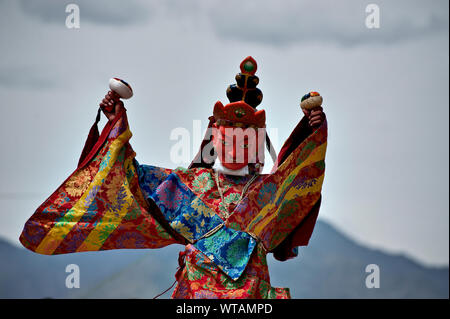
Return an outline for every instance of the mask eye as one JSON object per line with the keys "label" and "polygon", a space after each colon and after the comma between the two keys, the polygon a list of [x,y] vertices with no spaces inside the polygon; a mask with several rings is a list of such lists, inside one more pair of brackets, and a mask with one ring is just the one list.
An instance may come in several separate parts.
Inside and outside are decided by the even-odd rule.
{"label": "mask eye", "polygon": [[246,149],[248,149],[249,145],[247,144],[243,144],[242,143],[241,148]]}

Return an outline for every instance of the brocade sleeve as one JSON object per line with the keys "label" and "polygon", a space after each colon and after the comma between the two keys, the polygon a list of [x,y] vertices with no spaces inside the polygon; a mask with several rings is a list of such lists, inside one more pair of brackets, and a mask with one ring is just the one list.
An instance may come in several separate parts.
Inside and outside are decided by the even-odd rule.
{"label": "brocade sleeve", "polygon": [[160,248],[175,243],[185,243],[158,219],[158,211],[145,198],[139,183],[139,174],[144,174],[142,167],[135,161],[135,153],[128,141],[132,135],[129,128],[125,110],[112,121],[108,122],[99,136],[97,128],[98,118],[90,132],[77,168],[45,202],[41,204],[26,223],[20,238],[21,243],[27,248],[37,253],[50,255],[87,251],[118,249]]}
{"label": "brocade sleeve", "polygon": [[313,130],[308,127],[305,117],[297,126],[281,150],[277,164],[271,174],[267,175],[258,185],[253,188],[241,207],[237,209],[238,216],[247,216],[246,232],[259,239],[267,251],[274,252],[276,258],[282,260],[296,256],[295,246],[306,245],[312,232],[320,204],[322,184],[324,179],[325,167],[325,157],[327,142],[327,123],[326,119],[321,126]]}

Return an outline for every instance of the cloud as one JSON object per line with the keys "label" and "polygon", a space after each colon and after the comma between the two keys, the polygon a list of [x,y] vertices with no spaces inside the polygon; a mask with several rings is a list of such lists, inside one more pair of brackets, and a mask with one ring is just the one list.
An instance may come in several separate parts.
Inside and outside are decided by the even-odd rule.
{"label": "cloud", "polygon": [[[143,4],[141,1],[135,0],[120,1],[116,0],[97,0],[93,1],[85,0],[78,0],[71,2],[78,5],[80,9],[80,19],[82,24],[85,21],[95,24],[104,25],[130,25],[146,21],[150,15],[150,10],[149,6]],[[20,0],[20,8],[27,14],[49,23],[64,23],[68,13],[64,12],[66,7],[69,2],[63,2],[52,0],[42,0],[38,1]]]}
{"label": "cloud", "polygon": [[[207,10],[198,10],[199,14],[206,14],[212,29],[219,38],[272,45],[287,45],[319,42],[324,43],[332,43],[344,46],[352,46],[366,44],[391,44],[410,39],[448,31],[448,0],[424,1],[399,0],[395,1],[378,0],[373,2],[356,0],[337,1],[333,0],[309,1],[286,0],[282,1],[265,0],[251,1],[230,0],[226,1],[211,1],[207,3],[203,0],[197,0],[196,7],[200,2]],[[380,29],[367,29],[365,22],[367,15],[366,6],[371,3],[377,4],[380,10]],[[171,4],[173,11],[175,5],[183,6],[180,0],[172,0]]]}
{"label": "cloud", "polygon": [[[196,22],[205,20],[206,24],[193,24],[200,28],[207,28],[221,39],[276,46],[295,45],[309,43],[319,43],[336,44],[342,46],[353,46],[369,44],[387,45],[435,34],[448,32],[448,0],[400,0],[392,1],[384,0],[368,1],[354,0],[338,1],[332,0],[306,1],[290,0],[277,1],[269,0],[250,0],[246,1],[234,0],[221,1],[217,0],[167,0],[163,2],[138,0],[121,1],[113,0],[79,0],[74,2],[80,6],[81,23],[89,22],[94,24],[124,26],[148,21],[150,16],[157,15],[163,19],[172,17],[177,20],[182,18]],[[66,17],[65,6],[69,3],[52,0],[31,1],[20,0],[20,7],[27,14],[49,23],[63,23]],[[367,15],[366,6],[372,2],[380,7],[380,29],[368,29],[365,24]]]}

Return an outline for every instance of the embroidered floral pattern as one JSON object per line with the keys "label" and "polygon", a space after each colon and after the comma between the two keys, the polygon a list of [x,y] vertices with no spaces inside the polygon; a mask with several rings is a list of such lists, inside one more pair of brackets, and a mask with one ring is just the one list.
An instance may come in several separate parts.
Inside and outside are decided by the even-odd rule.
{"label": "embroidered floral pattern", "polygon": [[258,193],[258,197],[257,202],[260,208],[264,206],[271,201],[273,197],[276,192],[277,188],[275,183],[268,183],[263,185],[260,192]]}
{"label": "embroidered floral pattern", "polygon": [[89,169],[85,169],[78,171],[67,181],[66,186],[66,190],[69,195],[73,197],[76,197],[82,195],[87,189],[90,183],[91,178],[90,174]]}
{"label": "embroidered floral pattern", "polygon": [[192,185],[194,192],[206,192],[210,190],[214,185],[215,184],[209,173],[206,172],[201,174],[192,182]]}

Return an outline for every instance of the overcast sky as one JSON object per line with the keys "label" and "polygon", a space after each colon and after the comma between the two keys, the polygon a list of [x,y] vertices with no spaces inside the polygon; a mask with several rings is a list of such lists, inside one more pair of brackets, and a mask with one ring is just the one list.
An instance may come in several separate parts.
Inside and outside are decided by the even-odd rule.
{"label": "overcast sky", "polygon": [[[95,117],[98,104],[108,89],[108,79],[113,76],[125,79],[132,85],[136,96],[125,102],[133,135],[131,142],[141,163],[173,168],[188,163],[172,163],[169,152],[175,143],[169,136],[176,127],[183,127],[193,133],[193,120],[201,120],[204,129],[217,99],[227,103],[225,88],[232,83],[243,58],[251,54],[258,63],[259,86],[265,97],[258,108],[266,110],[268,127],[276,130],[272,137],[278,150],[302,116],[298,101],[307,91],[316,90],[322,94],[329,125],[329,137],[322,205],[320,217],[363,244],[408,256],[428,265],[448,265],[449,237],[449,147],[449,100],[448,1],[267,1],[172,0],[168,1],[74,1],[80,8],[80,29],[67,29],[65,7],[69,2],[0,0],[0,38],[2,45],[0,64],[1,133],[0,236],[16,244],[24,223],[40,203],[45,200],[75,168],[89,129]],[[365,8],[371,2],[380,7],[380,29],[367,29]],[[192,136],[191,141],[198,145],[200,140]]]}

